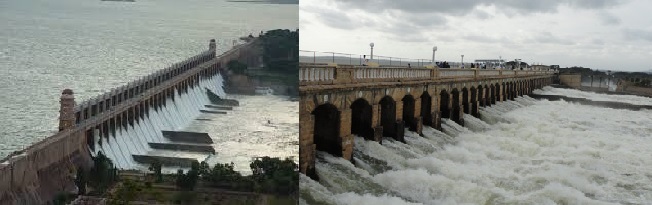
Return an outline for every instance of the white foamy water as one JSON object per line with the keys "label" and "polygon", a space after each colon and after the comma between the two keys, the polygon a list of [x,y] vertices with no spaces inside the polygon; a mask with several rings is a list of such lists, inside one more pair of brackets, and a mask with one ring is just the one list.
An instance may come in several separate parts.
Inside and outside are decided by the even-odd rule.
{"label": "white foamy water", "polygon": [[533,94],[550,95],[561,95],[571,97],[580,98],[584,98],[595,101],[602,101],[621,102],[628,103],[636,105],[652,105],[652,98],[632,95],[616,95],[602,94],[590,92],[586,92],[573,89],[559,88],[548,87],[544,87],[543,89],[534,91]]}
{"label": "white foamy water", "polygon": [[[481,109],[482,119],[474,119],[469,115],[464,116],[467,127],[463,128],[446,119],[442,126],[446,129],[443,133],[430,128],[424,129],[424,138],[408,131],[406,135],[408,146],[398,145],[392,140],[383,140],[383,144],[356,138],[354,155],[356,166],[340,158],[335,158],[325,153],[318,153],[317,171],[321,182],[301,176],[301,204],[362,204],[368,202],[375,204],[589,204],[652,204],[652,110],[632,111],[588,106],[559,101],[535,100],[528,97],[519,97],[516,101],[500,102],[496,105]],[[582,93],[589,96],[596,94]]]}

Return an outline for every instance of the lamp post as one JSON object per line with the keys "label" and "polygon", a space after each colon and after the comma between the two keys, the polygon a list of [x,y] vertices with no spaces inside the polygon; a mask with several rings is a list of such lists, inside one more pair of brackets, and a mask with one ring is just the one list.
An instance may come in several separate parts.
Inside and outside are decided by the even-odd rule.
{"label": "lamp post", "polygon": [[370,59],[373,60],[373,51],[374,43],[373,42],[368,45],[370,45],[371,51]]}
{"label": "lamp post", "polygon": [[610,76],[611,72],[609,69],[607,72],[607,87],[609,90],[610,80]]}
{"label": "lamp post", "polygon": [[432,61],[433,65],[437,64],[435,62],[435,53],[437,50],[437,46],[434,46],[433,48]]}
{"label": "lamp post", "polygon": [[459,66],[463,68],[464,62],[463,60],[464,56],[462,53],[461,58],[461,65]]}

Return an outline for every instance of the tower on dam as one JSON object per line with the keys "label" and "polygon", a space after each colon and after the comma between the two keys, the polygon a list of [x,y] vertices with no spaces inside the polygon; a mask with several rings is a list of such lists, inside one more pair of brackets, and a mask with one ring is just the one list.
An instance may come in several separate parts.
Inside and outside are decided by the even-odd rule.
{"label": "tower on dam", "polygon": [[74,106],[75,106],[74,94],[72,90],[70,89],[64,89],[60,98],[60,108],[59,127],[59,131],[65,130],[70,128],[74,126],[75,120]]}

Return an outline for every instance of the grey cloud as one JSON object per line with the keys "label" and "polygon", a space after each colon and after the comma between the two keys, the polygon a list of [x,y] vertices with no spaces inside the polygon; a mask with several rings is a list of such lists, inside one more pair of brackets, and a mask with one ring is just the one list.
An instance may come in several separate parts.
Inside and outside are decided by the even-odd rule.
{"label": "grey cloud", "polygon": [[358,26],[356,21],[352,18],[350,18],[348,13],[341,10],[326,7],[306,6],[302,6],[300,9],[306,12],[314,14],[317,18],[321,22],[328,26],[333,28],[346,29],[352,29]]}
{"label": "grey cloud", "polygon": [[621,20],[617,17],[610,13],[606,12],[599,12],[598,15],[600,19],[601,19],[604,24],[609,25],[619,25],[621,22]]}
{"label": "grey cloud", "polygon": [[478,5],[493,5],[502,10],[514,11],[521,14],[536,13],[545,13],[556,12],[559,6],[566,5],[574,8],[587,9],[599,9],[617,6],[627,1],[625,0],[534,0],[443,0],[404,0],[400,1],[394,0],[336,0],[336,1],[349,7],[361,9],[371,13],[380,12],[386,10],[399,10],[408,13],[441,13],[455,15],[463,15],[473,11]]}
{"label": "grey cloud", "polygon": [[541,33],[540,33],[532,39],[535,41],[535,42],[547,44],[554,44],[567,45],[571,45],[575,44],[575,42],[568,40],[562,39],[553,35],[552,33],[546,31]]}
{"label": "grey cloud", "polygon": [[640,40],[652,42],[652,30],[632,29],[624,29],[623,32],[625,39],[630,40],[635,40],[633,41]]}

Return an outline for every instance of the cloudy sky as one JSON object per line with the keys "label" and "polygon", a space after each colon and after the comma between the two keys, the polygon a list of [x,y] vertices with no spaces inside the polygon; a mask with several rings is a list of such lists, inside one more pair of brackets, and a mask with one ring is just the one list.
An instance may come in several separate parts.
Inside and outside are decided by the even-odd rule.
{"label": "cloudy sky", "polygon": [[514,59],[519,58],[529,63],[534,62],[547,65],[580,66],[603,70],[652,71],[652,1],[647,0],[454,0],[300,0],[300,48],[304,50],[325,51],[358,54],[369,54],[369,42],[374,42],[374,54],[407,58],[432,59],[432,46],[437,45],[436,60],[460,61],[460,55],[465,54],[464,61],[479,59],[497,59],[500,55],[504,59]]}

